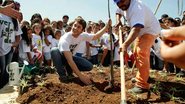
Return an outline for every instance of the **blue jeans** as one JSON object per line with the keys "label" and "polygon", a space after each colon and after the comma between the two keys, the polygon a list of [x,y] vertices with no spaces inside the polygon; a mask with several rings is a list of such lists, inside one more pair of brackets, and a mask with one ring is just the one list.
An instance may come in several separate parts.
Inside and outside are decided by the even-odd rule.
{"label": "blue jeans", "polygon": [[90,60],[89,61],[94,65],[98,65],[98,53],[97,55],[91,56]]}
{"label": "blue jeans", "polygon": [[[72,74],[72,70],[65,57],[59,50],[57,47],[55,47],[51,49],[51,57],[53,61],[53,65],[55,66],[59,75],[60,76],[64,76]],[[89,61],[84,58],[76,56],[73,56],[73,59],[75,63],[80,71],[88,71],[92,70],[93,66]]]}
{"label": "blue jeans", "polygon": [[9,79],[9,75],[7,71],[6,70],[6,66],[11,62],[13,55],[13,49],[14,51],[13,47],[10,52],[7,54],[3,56],[0,56],[0,88],[1,88],[8,83]]}

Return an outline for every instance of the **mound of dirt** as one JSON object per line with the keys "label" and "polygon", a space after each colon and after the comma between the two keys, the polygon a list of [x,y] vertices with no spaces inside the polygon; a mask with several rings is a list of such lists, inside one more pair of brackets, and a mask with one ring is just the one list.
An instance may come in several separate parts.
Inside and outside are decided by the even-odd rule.
{"label": "mound of dirt", "polygon": [[[109,82],[110,68],[106,67],[108,68],[103,68],[103,70],[99,70],[96,68],[89,72],[84,72],[84,74],[86,74],[92,77],[93,83],[92,85],[86,86],[78,79],[78,77],[74,78],[70,83],[61,83],[57,74],[48,74],[43,78],[42,79],[44,83],[42,85],[32,86],[28,88],[28,91],[21,95],[17,98],[17,102],[23,104],[27,103],[36,104],[46,104],[50,103],[59,104],[120,104],[121,94],[120,85],[121,87],[120,80],[120,73],[119,69],[114,69],[114,87],[111,92],[107,92],[103,90],[109,85]],[[181,103],[184,101],[185,97],[185,78],[180,78],[177,80],[175,76],[170,74],[165,77],[163,75],[156,71],[152,71],[151,73],[152,77],[150,82],[153,87],[150,92],[141,94],[134,94],[126,92],[127,99],[127,103],[129,104],[134,103],[141,104],[146,103],[144,104],[153,103],[165,103],[169,104],[174,103],[176,102]],[[135,75],[136,70],[132,73],[128,68],[125,72],[126,77],[125,82],[126,80],[126,88],[127,90],[133,87],[134,83],[131,82],[131,77],[132,79]]]}

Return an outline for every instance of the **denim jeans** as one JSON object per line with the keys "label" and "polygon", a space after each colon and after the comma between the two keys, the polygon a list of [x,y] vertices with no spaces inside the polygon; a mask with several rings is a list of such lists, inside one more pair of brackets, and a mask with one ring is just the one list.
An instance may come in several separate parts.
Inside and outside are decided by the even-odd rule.
{"label": "denim jeans", "polygon": [[0,88],[2,88],[5,84],[6,86],[6,84],[9,80],[9,75],[7,71],[6,70],[6,66],[11,62],[13,55],[13,49],[14,51],[13,47],[10,52],[7,54],[3,56],[0,56]]}
{"label": "denim jeans", "polygon": [[[60,76],[64,76],[72,74],[72,70],[65,57],[59,50],[57,47],[55,47],[51,49],[51,57],[53,61],[53,65],[56,67],[57,71]],[[80,71],[88,71],[92,70],[93,66],[89,61],[84,58],[76,56],[73,56],[73,59],[77,66]]]}
{"label": "denim jeans", "polygon": [[98,65],[98,53],[97,55],[91,56],[90,60],[89,61],[94,65]]}

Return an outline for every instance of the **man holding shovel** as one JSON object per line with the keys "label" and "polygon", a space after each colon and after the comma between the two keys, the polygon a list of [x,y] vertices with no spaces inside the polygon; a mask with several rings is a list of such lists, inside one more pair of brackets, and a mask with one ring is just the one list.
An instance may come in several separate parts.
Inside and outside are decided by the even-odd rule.
{"label": "man holding shovel", "polygon": [[134,52],[136,56],[136,66],[139,70],[136,76],[136,81],[137,81],[134,88],[130,89],[129,92],[140,93],[147,92],[150,87],[149,88],[149,83],[147,83],[148,77],[149,79],[150,60],[150,49],[152,46],[154,42],[154,41],[160,32],[160,26],[158,21],[155,17],[151,10],[139,0],[114,0],[114,1],[117,5],[119,7],[116,12],[116,24],[118,27],[121,23],[121,17],[124,16],[125,16],[126,19],[131,28],[131,30],[127,38],[123,43],[121,47],[124,54],[127,54],[127,49],[130,44],[134,41],[135,41],[135,52]]}

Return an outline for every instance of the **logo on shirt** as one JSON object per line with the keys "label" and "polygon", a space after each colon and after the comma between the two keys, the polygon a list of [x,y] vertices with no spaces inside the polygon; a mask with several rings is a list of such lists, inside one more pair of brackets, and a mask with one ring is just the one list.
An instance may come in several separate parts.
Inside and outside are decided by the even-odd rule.
{"label": "logo on shirt", "polygon": [[70,45],[69,48],[72,53],[73,53],[74,49],[76,48],[78,44],[74,44],[76,45]]}
{"label": "logo on shirt", "polygon": [[10,33],[11,35],[13,31],[14,30],[10,28],[10,26],[11,22],[3,21],[5,20],[0,20],[0,24],[1,26],[4,25],[4,28],[1,33],[1,38],[4,37],[5,39],[4,38],[4,43],[11,43],[11,38],[9,37],[11,37]]}
{"label": "logo on shirt", "polygon": [[38,46],[37,45],[38,49],[39,50],[41,51],[42,49],[42,39],[41,41],[40,39],[36,41],[36,43]]}

